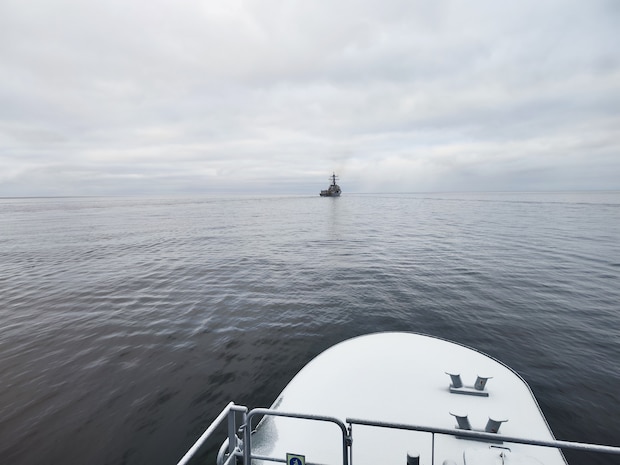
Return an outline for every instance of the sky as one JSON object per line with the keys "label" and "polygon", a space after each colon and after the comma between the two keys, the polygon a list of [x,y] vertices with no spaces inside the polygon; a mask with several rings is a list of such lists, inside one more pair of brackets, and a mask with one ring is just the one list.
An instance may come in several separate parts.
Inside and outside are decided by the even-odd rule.
{"label": "sky", "polygon": [[0,196],[142,195],[223,193],[316,194],[329,184],[328,178],[334,171],[344,192],[420,192],[620,190],[620,2],[616,0],[425,0],[0,0]]}

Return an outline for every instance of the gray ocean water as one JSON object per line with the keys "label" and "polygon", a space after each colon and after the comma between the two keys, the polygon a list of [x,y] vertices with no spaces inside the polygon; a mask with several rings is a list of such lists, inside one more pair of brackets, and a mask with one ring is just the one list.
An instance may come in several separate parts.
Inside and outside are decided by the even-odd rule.
{"label": "gray ocean water", "polygon": [[[0,464],[174,464],[228,401],[268,407],[294,374],[318,353],[339,341],[368,332],[402,330],[435,335],[477,348],[509,364],[529,382],[557,439],[620,445],[620,192],[543,193],[344,195],[338,199],[310,196],[244,197],[0,199]],[[570,465],[618,463],[618,457],[568,454]]]}

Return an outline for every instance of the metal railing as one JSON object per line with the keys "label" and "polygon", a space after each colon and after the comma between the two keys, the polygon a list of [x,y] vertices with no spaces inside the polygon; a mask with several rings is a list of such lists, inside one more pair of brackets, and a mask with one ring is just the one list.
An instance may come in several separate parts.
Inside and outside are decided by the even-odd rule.
{"label": "metal railing", "polygon": [[[258,408],[248,412],[248,407],[236,405],[232,401],[222,411],[176,465],[186,465],[189,461],[226,418],[228,419],[228,438],[224,443],[218,455],[218,465],[229,465],[235,458],[243,458],[243,463],[250,465],[252,459],[277,462],[287,462],[284,458],[257,456],[251,454],[252,430],[251,424],[253,418],[257,416],[274,416],[335,423],[339,428],[342,435],[342,465],[349,465],[352,446],[353,425],[377,427],[432,433],[432,455],[431,463],[434,463],[434,446],[436,434],[494,442],[505,442],[564,449],[620,455],[620,447],[566,441],[550,440],[539,440],[500,435],[501,434],[469,430],[439,428],[419,425],[403,424],[352,418],[347,418],[344,423],[339,418],[317,415],[312,415]],[[219,462],[220,457],[226,455],[225,447],[228,457],[225,462]],[[243,443],[239,438],[236,432],[243,432]],[[242,414],[242,420],[238,424],[237,419],[238,414]]]}
{"label": "metal railing", "polygon": [[244,464],[250,464],[252,459],[280,462],[286,462],[286,460],[277,458],[257,456],[251,455],[251,421],[253,417],[257,415],[270,416],[275,416],[317,421],[330,422],[335,424],[340,428],[342,435],[342,449],[343,465],[349,465],[349,450],[351,443],[351,439],[346,426],[342,421],[334,417],[315,415],[293,413],[267,409],[253,409],[247,416],[247,422],[244,431],[244,450],[243,452]]}
{"label": "metal railing", "polygon": [[552,440],[539,440],[501,435],[496,433],[459,429],[450,429],[408,424],[385,422],[351,418],[347,418],[345,423],[348,423],[351,436],[353,432],[352,425],[357,425],[377,427],[432,433],[431,463],[434,463],[435,447],[435,434],[439,434],[448,435],[460,438],[467,438],[477,440],[483,440],[491,442],[501,442],[514,443],[563,449],[568,449],[592,452],[615,454],[620,455],[620,447],[590,444],[586,443]]}
{"label": "metal railing", "polygon": [[240,427],[245,427],[248,408],[244,406],[240,406],[230,402],[222,411],[181,459],[176,465],[186,465],[226,418],[228,419],[228,450],[229,456],[225,464],[229,464],[235,456],[240,455],[237,433],[237,424],[236,413],[241,413],[243,418]]}

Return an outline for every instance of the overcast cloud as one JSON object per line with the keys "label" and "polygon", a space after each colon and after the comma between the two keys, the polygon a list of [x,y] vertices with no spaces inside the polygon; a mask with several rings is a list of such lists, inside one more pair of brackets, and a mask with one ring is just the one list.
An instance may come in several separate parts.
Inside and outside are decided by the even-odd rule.
{"label": "overcast cloud", "polygon": [[318,194],[333,171],[340,175],[343,192],[620,189],[620,3],[616,0],[423,1],[407,0],[0,0],[0,196],[59,195],[107,195],[230,192]]}

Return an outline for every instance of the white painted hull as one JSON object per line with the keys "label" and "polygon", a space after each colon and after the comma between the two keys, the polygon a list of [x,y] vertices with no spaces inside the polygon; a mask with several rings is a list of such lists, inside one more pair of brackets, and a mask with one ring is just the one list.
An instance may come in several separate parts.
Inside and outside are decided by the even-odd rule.
{"label": "white painted hull", "polygon": [[[467,414],[473,430],[484,430],[489,418],[509,420],[501,425],[499,435],[540,440],[554,440],[553,435],[528,385],[516,372],[485,354],[458,344],[427,336],[410,333],[379,333],[352,339],[336,345],[315,358],[294,377],[272,406],[274,410],[336,417],[345,422],[347,418],[367,419],[375,421],[418,425],[455,430],[457,423],[452,413]],[[567,465],[559,449],[536,446],[463,439],[445,435],[434,435],[430,433],[353,425],[352,463],[356,465],[385,464],[405,464],[408,451],[417,450],[422,465],[463,464],[524,464]],[[328,423],[270,416],[261,421],[252,437],[252,454],[285,458],[287,453],[305,455],[307,463],[342,464],[342,442],[338,427]],[[460,372],[464,385],[473,385],[478,375],[491,376],[485,389],[489,397],[464,395],[450,392],[450,378],[445,372]]]}

